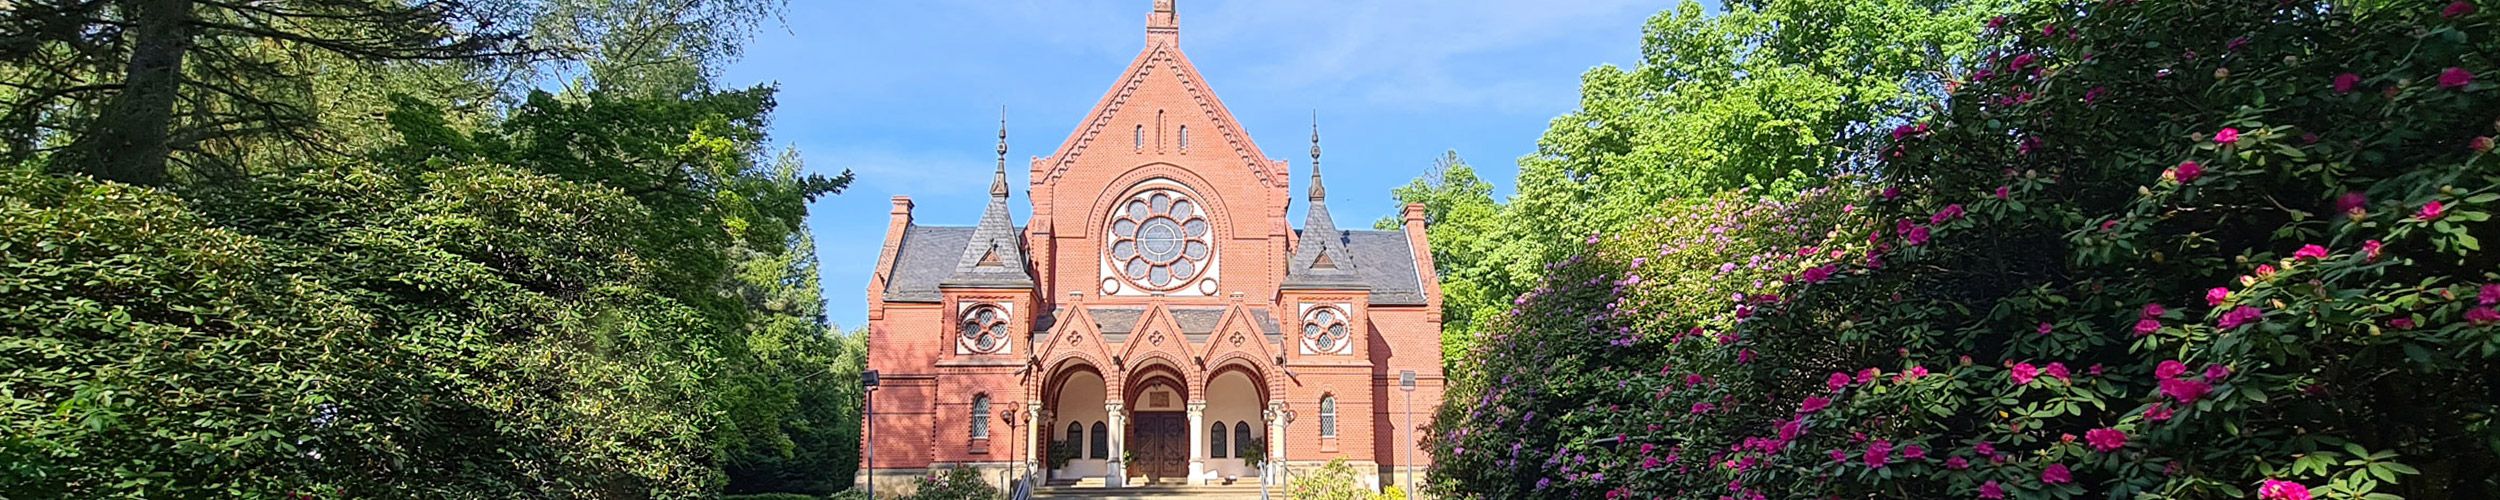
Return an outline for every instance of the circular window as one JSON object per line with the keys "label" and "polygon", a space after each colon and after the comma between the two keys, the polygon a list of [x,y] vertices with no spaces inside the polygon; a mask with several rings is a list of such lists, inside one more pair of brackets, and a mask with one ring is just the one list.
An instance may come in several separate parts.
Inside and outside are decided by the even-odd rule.
{"label": "circular window", "polygon": [[1008,315],[996,305],[985,305],[974,306],[966,312],[959,334],[959,345],[964,352],[976,354],[994,354],[1004,351],[1008,344]]}
{"label": "circular window", "polygon": [[1190,283],[1207,271],[1212,255],[1212,228],[1201,206],[1179,191],[1159,188],[1138,192],[1122,204],[1110,224],[1110,245],[1107,257],[1110,269],[1124,281],[1139,288],[1158,291],[1178,289]]}
{"label": "circular window", "polygon": [[1312,308],[1305,313],[1302,334],[1302,340],[1307,350],[1319,353],[1334,353],[1339,352],[1348,345],[1349,329],[1347,316],[1334,306],[1319,306]]}

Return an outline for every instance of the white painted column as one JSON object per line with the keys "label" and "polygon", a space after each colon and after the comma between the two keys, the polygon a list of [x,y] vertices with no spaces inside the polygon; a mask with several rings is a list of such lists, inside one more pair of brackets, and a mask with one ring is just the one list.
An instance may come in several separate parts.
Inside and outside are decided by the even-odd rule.
{"label": "white painted column", "polygon": [[1203,416],[1207,404],[1203,402],[1192,402],[1187,405],[1186,412],[1191,429],[1190,462],[1187,483],[1192,484],[1207,484],[1204,477],[1206,470],[1207,429]]}
{"label": "white painted column", "polygon": [[1047,476],[1039,470],[1048,463],[1039,453],[1048,449],[1039,445],[1040,440],[1047,435],[1042,431],[1049,427],[1042,416],[1041,405],[1037,402],[1027,402],[1023,421],[1027,424],[1024,456],[1026,474],[1034,478],[1043,478]]}
{"label": "white painted column", "polygon": [[1110,449],[1107,457],[1105,485],[1109,487],[1125,487],[1126,474],[1124,460],[1124,438],[1126,433],[1127,423],[1123,413],[1122,403],[1105,403],[1109,424],[1108,428]]}
{"label": "white painted column", "polygon": [[[1271,402],[1270,407],[1267,437],[1269,452],[1267,460],[1275,465],[1273,470],[1281,473],[1285,470],[1287,437],[1284,405],[1280,402]],[[1267,481],[1277,481],[1281,476],[1271,476]]]}

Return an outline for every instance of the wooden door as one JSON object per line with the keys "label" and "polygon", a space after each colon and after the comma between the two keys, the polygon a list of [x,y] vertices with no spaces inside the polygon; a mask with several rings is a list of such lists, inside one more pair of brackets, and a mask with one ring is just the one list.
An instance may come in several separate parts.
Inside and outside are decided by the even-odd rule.
{"label": "wooden door", "polygon": [[1188,423],[1185,414],[1174,412],[1139,412],[1136,417],[1130,441],[1135,447],[1138,460],[1135,466],[1138,470],[1130,474],[1151,479],[1181,480],[1186,478],[1190,450]]}

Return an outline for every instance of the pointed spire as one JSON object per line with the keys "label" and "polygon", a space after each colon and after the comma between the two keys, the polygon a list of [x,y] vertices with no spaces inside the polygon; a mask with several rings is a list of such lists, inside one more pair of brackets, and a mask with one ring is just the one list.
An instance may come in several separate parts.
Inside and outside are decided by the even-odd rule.
{"label": "pointed spire", "polygon": [[1355,263],[1346,247],[1349,238],[1335,226],[1326,204],[1325,191],[1320,168],[1321,150],[1315,110],[1312,119],[1311,180],[1308,196],[1310,203],[1297,247],[1289,266],[1284,286],[1288,288],[1317,289],[1369,289],[1355,271]]}
{"label": "pointed spire", "polygon": [[940,283],[940,287],[1013,288],[1029,288],[1035,285],[1025,267],[1025,256],[1021,247],[1021,232],[1014,226],[1009,210],[1009,190],[1005,167],[1005,154],[1007,150],[1005,109],[1002,105],[999,138],[997,149],[998,160],[991,190],[992,198],[979,223],[974,229],[952,275]]}

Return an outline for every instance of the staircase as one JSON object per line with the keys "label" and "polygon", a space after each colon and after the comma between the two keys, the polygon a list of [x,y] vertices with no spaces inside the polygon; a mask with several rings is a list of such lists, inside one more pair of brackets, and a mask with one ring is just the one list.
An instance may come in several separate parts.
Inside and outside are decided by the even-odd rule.
{"label": "staircase", "polygon": [[[1079,480],[1053,480],[1034,490],[1032,498],[1039,500],[1082,499],[1102,499],[1121,500],[1125,499],[1172,498],[1219,500],[1254,500],[1260,498],[1260,485],[1253,480],[1246,480],[1232,485],[1186,485],[1164,484],[1132,486],[1121,488],[1105,488],[1102,478],[1086,478]],[[1282,498],[1282,491],[1274,491],[1275,498]]]}

